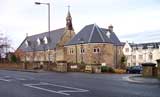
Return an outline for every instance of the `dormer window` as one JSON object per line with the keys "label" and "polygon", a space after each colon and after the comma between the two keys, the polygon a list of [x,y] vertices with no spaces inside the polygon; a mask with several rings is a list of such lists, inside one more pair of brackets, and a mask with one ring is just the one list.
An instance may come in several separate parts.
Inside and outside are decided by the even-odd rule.
{"label": "dormer window", "polygon": [[28,45],[28,41],[25,41],[25,42],[26,47],[30,46]]}
{"label": "dormer window", "polygon": [[42,37],[40,40],[40,44],[43,45],[44,43],[44,41]]}
{"label": "dormer window", "polygon": [[31,46],[31,42],[28,40],[26,40],[25,45],[26,43],[26,47],[27,47]]}
{"label": "dormer window", "polygon": [[37,42],[37,44],[40,45],[41,43],[40,44],[40,39],[38,37]]}
{"label": "dormer window", "polygon": [[111,33],[108,31],[106,34],[107,37],[110,38]]}
{"label": "dormer window", "polygon": [[48,38],[46,37],[44,37],[44,44],[48,44]]}

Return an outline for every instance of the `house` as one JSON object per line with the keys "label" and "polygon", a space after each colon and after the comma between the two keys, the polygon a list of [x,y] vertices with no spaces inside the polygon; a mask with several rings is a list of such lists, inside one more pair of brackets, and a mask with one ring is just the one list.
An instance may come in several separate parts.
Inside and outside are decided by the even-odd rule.
{"label": "house", "polygon": [[144,43],[137,44],[133,43],[130,43],[126,42],[123,48],[123,52],[124,54],[127,58],[127,66],[141,65],[139,64],[143,63],[148,62],[156,63],[156,60],[159,59],[160,59],[160,42]]}
{"label": "house", "polygon": [[79,32],[75,35],[75,33],[72,24],[72,18],[70,12],[69,10],[66,19],[66,27],[51,31],[50,33],[46,32],[38,34],[31,36],[27,36],[17,50],[17,55],[21,57],[21,61],[26,62],[24,61],[35,62],[56,62],[61,61],[69,63],[73,63],[94,64],[103,64],[101,63],[111,66],[109,67],[113,67],[117,68],[120,63],[120,59],[122,54],[122,47],[121,43],[116,35],[113,30],[113,26],[111,25],[107,28],[103,28],[97,27],[99,26],[95,24],[91,24],[86,26]]}

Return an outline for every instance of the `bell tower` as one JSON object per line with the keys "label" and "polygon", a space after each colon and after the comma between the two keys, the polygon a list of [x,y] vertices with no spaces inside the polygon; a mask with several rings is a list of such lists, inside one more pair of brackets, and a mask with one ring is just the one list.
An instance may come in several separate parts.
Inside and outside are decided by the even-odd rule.
{"label": "bell tower", "polygon": [[68,4],[67,8],[68,6],[68,13],[66,19],[66,26],[67,30],[73,30],[72,22],[72,18],[70,12],[70,6]]}

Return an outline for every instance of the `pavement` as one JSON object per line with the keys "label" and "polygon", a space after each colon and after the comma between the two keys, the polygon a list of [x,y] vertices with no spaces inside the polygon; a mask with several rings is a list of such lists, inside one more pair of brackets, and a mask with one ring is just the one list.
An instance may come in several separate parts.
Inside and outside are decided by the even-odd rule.
{"label": "pavement", "polygon": [[0,70],[0,97],[159,97],[160,93],[160,85],[156,84],[155,85],[141,84],[133,83],[126,80],[126,78],[131,78],[129,77],[134,76],[136,75],[128,74],[99,74],[79,73],[67,73],[47,72],[40,72],[38,73],[30,72],[12,71],[4,70]]}
{"label": "pavement", "polygon": [[154,85],[160,85],[160,79],[153,77],[142,77],[142,75],[140,74],[134,74],[130,75],[123,77],[124,79],[125,80],[132,83],[141,84]]}
{"label": "pavement", "polygon": [[22,69],[1,69],[1,70],[14,71],[27,72],[31,72],[36,73],[45,72],[47,72],[41,69],[34,70]]}

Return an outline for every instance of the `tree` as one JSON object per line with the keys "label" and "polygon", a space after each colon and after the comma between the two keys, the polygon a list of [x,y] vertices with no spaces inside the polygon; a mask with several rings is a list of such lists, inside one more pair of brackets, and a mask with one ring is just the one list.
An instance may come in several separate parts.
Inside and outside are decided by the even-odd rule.
{"label": "tree", "polygon": [[121,58],[120,63],[121,63],[120,68],[125,69],[126,65],[126,63],[127,59],[125,55],[124,54]]}
{"label": "tree", "polygon": [[10,43],[10,41],[6,35],[5,37],[3,33],[0,33],[0,57],[1,61],[4,60],[8,59],[7,58],[7,53],[11,51],[8,50],[11,48]]}
{"label": "tree", "polygon": [[14,54],[12,55],[11,56],[11,62],[15,63],[19,60],[17,58]]}

